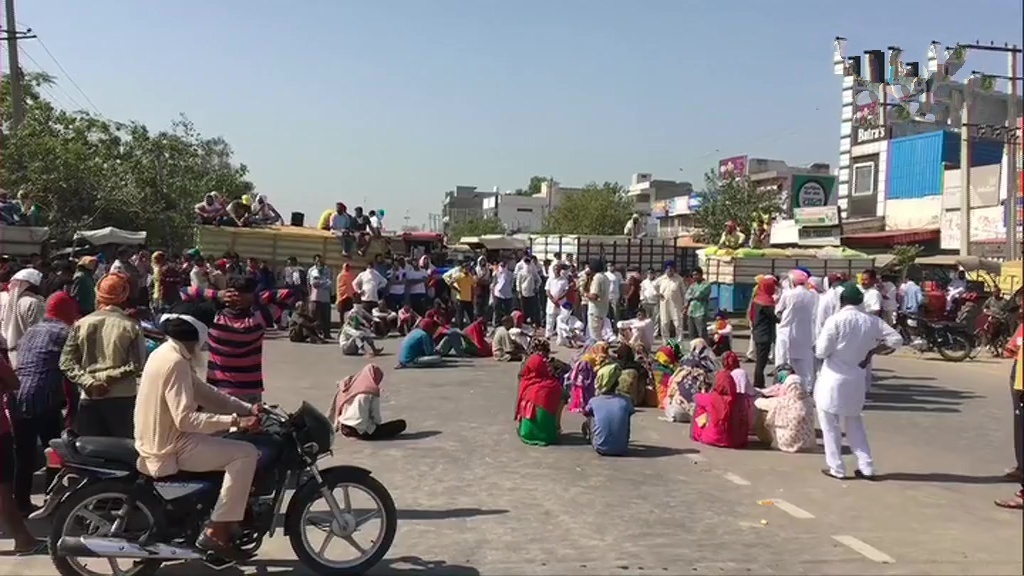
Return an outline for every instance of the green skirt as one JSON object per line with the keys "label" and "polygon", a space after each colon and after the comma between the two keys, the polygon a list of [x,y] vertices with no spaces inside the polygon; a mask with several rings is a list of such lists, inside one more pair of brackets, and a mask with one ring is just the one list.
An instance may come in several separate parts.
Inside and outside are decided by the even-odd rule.
{"label": "green skirt", "polygon": [[534,418],[520,420],[518,432],[520,439],[526,444],[538,446],[545,446],[558,443],[559,437],[558,421],[556,415],[552,414],[541,407],[537,407]]}

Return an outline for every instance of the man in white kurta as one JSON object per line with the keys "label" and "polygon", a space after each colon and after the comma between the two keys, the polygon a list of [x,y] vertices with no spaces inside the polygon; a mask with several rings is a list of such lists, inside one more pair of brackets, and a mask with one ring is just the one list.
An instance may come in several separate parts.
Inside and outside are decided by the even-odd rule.
{"label": "man in white kurta", "polygon": [[549,339],[555,337],[557,326],[557,320],[561,311],[561,306],[566,300],[568,293],[569,283],[566,265],[556,262],[551,269],[551,274],[548,279],[545,286],[546,306],[546,335]]}
{"label": "man in white kurta", "polygon": [[681,339],[684,334],[683,314],[684,310],[684,298],[687,288],[684,280],[677,272],[674,264],[670,264],[666,269],[665,273],[655,281],[655,287],[659,300],[659,314],[661,329],[661,336],[667,340],[674,333],[675,339]]}
{"label": "man in white kurta", "polygon": [[846,478],[846,470],[841,456],[842,436],[844,427],[848,442],[858,461],[857,477],[871,478],[875,471],[861,414],[866,400],[867,384],[864,365],[873,351],[881,344],[894,349],[903,344],[900,335],[877,316],[872,316],[860,310],[864,295],[856,286],[848,285],[841,294],[841,310],[826,320],[815,344],[816,355],[824,361],[813,393],[823,437],[827,467],[822,472],[834,478]]}
{"label": "man in white kurta", "polygon": [[801,378],[805,390],[809,391],[813,388],[814,374],[814,320],[816,312],[817,296],[811,289],[801,283],[782,293],[776,306],[776,314],[779,318],[776,337],[775,367],[787,361]]}
{"label": "man in white kurta", "polygon": [[815,339],[820,334],[825,322],[832,316],[840,310],[840,295],[843,289],[843,285],[839,281],[831,282],[830,288],[823,294],[819,297],[815,320]]}

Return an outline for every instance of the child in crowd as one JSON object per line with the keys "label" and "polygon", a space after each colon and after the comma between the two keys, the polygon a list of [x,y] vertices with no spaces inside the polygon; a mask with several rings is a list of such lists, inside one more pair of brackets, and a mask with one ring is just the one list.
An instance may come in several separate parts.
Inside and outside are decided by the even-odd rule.
{"label": "child in crowd", "polygon": [[409,304],[405,304],[397,313],[397,330],[401,336],[405,336],[416,328],[421,318],[418,315]]}

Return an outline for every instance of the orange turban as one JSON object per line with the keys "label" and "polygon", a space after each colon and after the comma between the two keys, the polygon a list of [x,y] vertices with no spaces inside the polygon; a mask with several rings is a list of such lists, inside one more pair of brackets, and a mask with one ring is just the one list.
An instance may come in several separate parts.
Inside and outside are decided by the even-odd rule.
{"label": "orange turban", "polygon": [[130,281],[128,277],[119,273],[105,275],[96,286],[96,300],[98,305],[103,306],[116,306],[121,307],[128,301],[130,293]]}

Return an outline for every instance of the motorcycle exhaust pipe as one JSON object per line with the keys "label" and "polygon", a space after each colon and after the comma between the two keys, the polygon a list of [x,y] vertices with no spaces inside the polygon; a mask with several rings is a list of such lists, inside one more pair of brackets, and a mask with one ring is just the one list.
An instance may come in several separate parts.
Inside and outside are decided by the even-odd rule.
{"label": "motorcycle exhaust pipe", "polygon": [[57,556],[89,558],[127,558],[143,560],[160,560],[164,561],[179,560],[200,560],[205,557],[195,550],[162,544],[155,544],[144,546],[119,538],[93,537],[73,537],[65,536],[60,539],[57,545]]}

